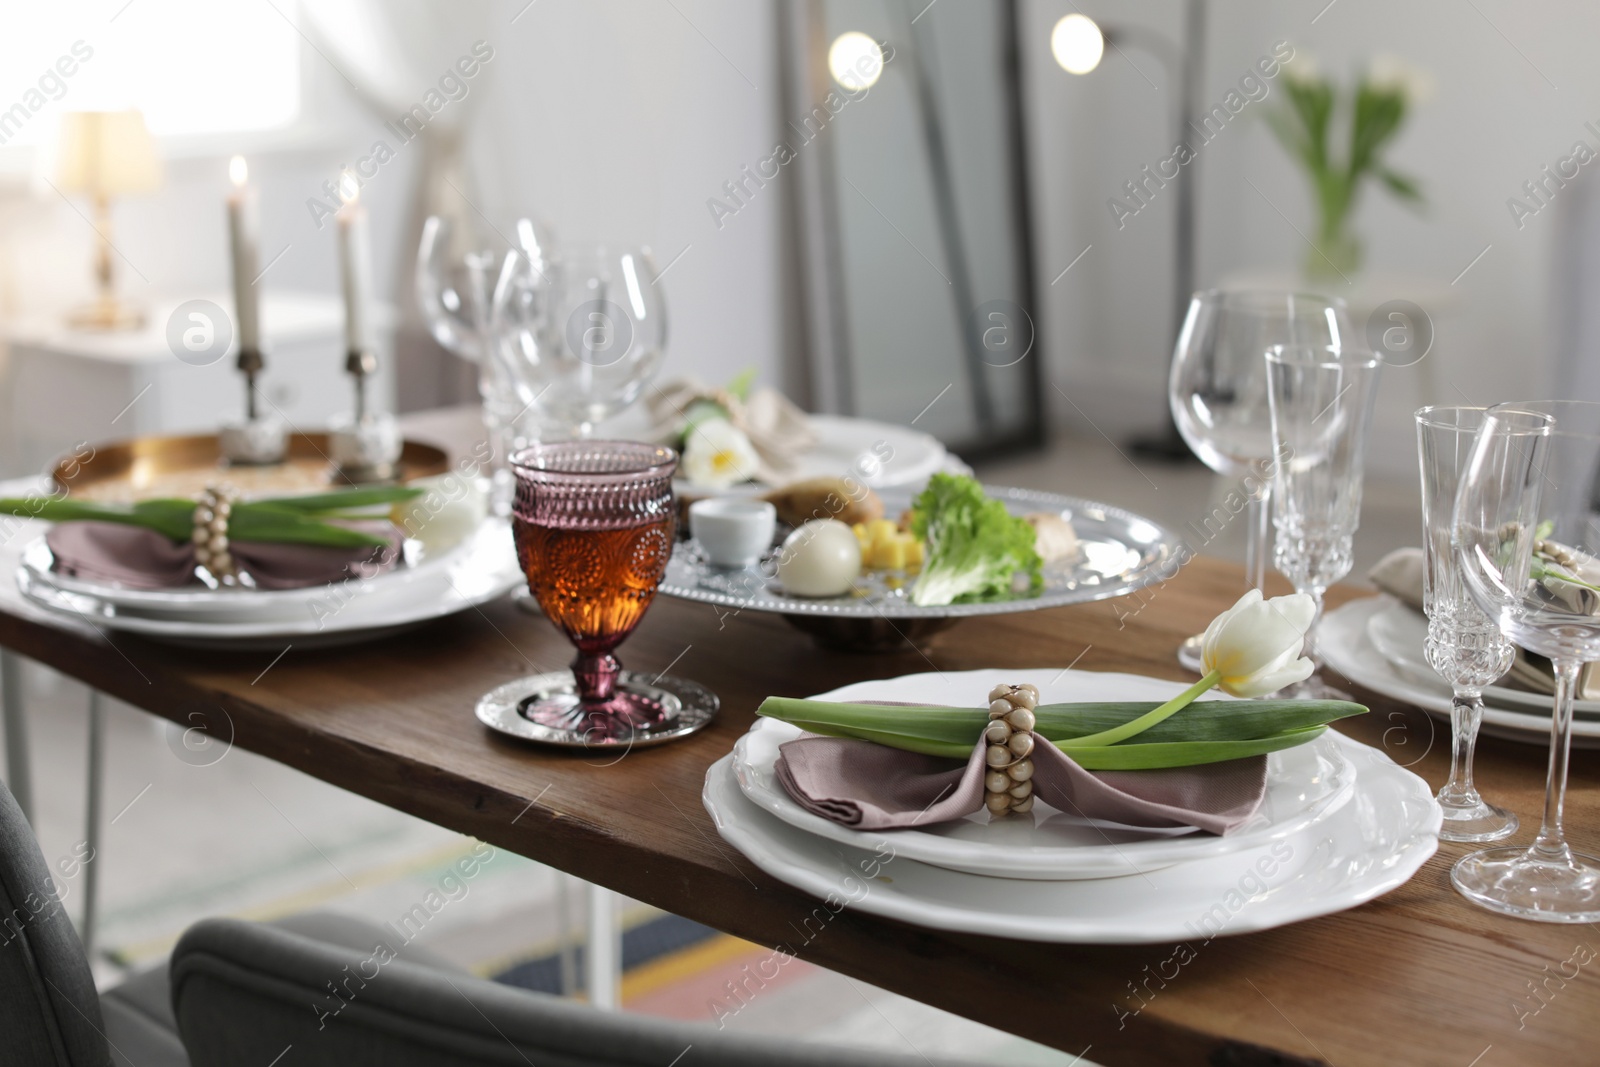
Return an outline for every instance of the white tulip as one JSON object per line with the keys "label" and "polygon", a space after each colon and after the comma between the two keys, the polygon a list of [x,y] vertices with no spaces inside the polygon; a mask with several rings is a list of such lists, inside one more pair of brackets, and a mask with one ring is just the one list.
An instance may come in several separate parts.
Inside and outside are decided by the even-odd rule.
{"label": "white tulip", "polygon": [[688,434],[683,453],[682,471],[685,478],[694,485],[712,488],[726,488],[753,478],[760,468],[760,457],[746,435],[726,420],[714,419],[698,423]]}
{"label": "white tulip", "polygon": [[1302,656],[1306,636],[1317,611],[1312,596],[1300,593],[1264,600],[1260,590],[1251,589],[1234,606],[1213,619],[1202,638],[1202,656],[1205,672],[1219,675],[1218,685],[1225,691],[1238,697],[1260,697],[1305,680],[1314,671],[1313,661]]}
{"label": "white tulip", "polygon": [[437,556],[463,541],[474,532],[488,514],[488,497],[477,479],[464,473],[452,473],[413,480],[408,486],[425,490],[421,496],[394,504],[388,517],[410,538],[420,541],[426,556]]}

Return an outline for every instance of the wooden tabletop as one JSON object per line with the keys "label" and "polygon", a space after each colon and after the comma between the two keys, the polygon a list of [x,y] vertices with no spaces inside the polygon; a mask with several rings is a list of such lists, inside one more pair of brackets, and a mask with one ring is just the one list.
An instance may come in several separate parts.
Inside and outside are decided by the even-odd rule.
{"label": "wooden tabletop", "polygon": [[[198,652],[52,625],[0,609],[0,643],[128,702],[187,726],[230,720],[236,744],[383,803],[752,941],[794,949],[811,962],[1000,1028],[1106,1064],[1439,1064],[1454,1067],[1593,1062],[1600,1057],[1600,933],[1590,926],[1543,925],[1494,916],[1468,905],[1449,888],[1448,867],[1466,848],[1446,844],[1407,885],[1363,907],[1276,930],[1191,944],[1193,956],[1173,975],[1174,948],[1047,945],[932,931],[845,910],[803,946],[794,932],[819,902],[764,875],[721,839],[699,801],[704,772],[749,727],[755,705],[768,694],[804,696],[855,681],[932,670],[1063,666],[1181,678],[1174,648],[1238,595],[1243,574],[1232,565],[1198,557],[1165,585],[1133,599],[966,621],[918,646],[870,656],[824,651],[776,617],[748,611],[725,619],[709,607],[659,598],[620,654],[626,667],[691,676],[719,692],[724,708],[716,724],[690,739],[624,756],[548,751],[498,736],[474,720],[478,695],[519,675],[565,666],[572,650],[547,622],[502,601],[370,646],[283,654]],[[1448,731],[1420,713],[1373,697],[1371,714],[1340,726],[1438,784],[1448,768]],[[1485,795],[1521,813],[1528,841],[1541,809],[1544,748],[1484,739],[1477,774]],[[1574,759],[1566,820],[1574,845],[1600,850],[1599,760],[1581,751]]]}

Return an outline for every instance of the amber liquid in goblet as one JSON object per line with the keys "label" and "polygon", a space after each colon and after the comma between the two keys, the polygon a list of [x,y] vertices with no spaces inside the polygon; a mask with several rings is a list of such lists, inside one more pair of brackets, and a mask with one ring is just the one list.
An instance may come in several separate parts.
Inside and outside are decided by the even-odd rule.
{"label": "amber liquid in goblet", "polygon": [[561,628],[583,656],[602,656],[618,646],[635,628],[652,601],[671,555],[674,519],[670,511],[662,518],[643,525],[604,530],[571,529],[514,519],[514,533],[520,562],[531,590],[546,615]]}

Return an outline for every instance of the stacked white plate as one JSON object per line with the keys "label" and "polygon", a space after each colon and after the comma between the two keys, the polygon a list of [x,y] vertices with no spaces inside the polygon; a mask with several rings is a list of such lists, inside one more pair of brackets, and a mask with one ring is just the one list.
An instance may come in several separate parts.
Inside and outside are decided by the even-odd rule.
{"label": "stacked white plate", "polygon": [[66,577],[53,570],[51,553],[42,536],[25,544],[16,567],[16,582],[24,598],[54,614],[87,620],[102,629],[137,633],[163,642],[198,647],[249,649],[280,647],[287,641],[305,647],[349,644],[381,637],[493,601],[523,582],[507,523],[490,519],[454,548],[374,577],[293,590],[269,591],[197,588],[142,590]]}
{"label": "stacked white plate", "polygon": [[[875,489],[920,485],[951,461],[946,449],[935,437],[909,427],[858,417],[812,414],[806,418],[817,439],[816,445],[793,457],[794,466],[789,480],[796,481],[820,477],[854,477]],[[654,431],[642,404],[600,424],[595,435],[642,440],[652,439]],[[706,494],[706,489],[679,479],[677,489],[697,496]],[[726,492],[736,495],[763,491],[767,487],[742,486]]]}
{"label": "stacked white plate", "polygon": [[[862,831],[807,813],[782,788],[773,772],[780,744],[800,735],[790,724],[763,719],[707,774],[703,800],[723,836],[770,875],[825,899],[840,899],[871,913],[935,928],[1055,942],[1157,943],[1260,930],[1356,906],[1405,882],[1436,849],[1440,815],[1428,785],[1378,751],[1331,731],[1315,742],[1268,756],[1268,795],[1254,820],[1225,838],[1190,830],[1149,830],[1076,817],[1039,804],[1028,817],[990,821],[986,813],[916,830]],[[1167,700],[1184,686],[1132,675],[1065,670],[987,670],[923,674],[847,686],[817,698],[838,701],[890,700],[934,704],[976,704],[998,682],[1033,682],[1045,701]]]}
{"label": "stacked white plate", "polygon": [[[1382,695],[1415,705],[1448,723],[1451,708],[1451,690],[1426,663],[1423,646],[1428,626],[1425,618],[1390,596],[1379,596],[1351,602],[1327,614],[1319,627],[1319,647],[1327,665],[1356,683]],[[1480,731],[1489,736],[1538,744],[1548,743],[1551,721],[1552,697],[1498,685],[1483,689],[1485,708]],[[1575,747],[1600,747],[1600,701],[1577,701],[1571,741]]]}

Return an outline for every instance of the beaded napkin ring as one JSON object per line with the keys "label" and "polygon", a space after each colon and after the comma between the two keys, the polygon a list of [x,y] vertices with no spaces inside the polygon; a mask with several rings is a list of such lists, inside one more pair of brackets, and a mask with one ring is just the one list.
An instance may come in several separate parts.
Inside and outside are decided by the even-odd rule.
{"label": "beaded napkin ring", "polygon": [[1034,802],[1032,780],[1034,766],[1030,757],[1034,744],[1031,732],[1035,724],[1034,709],[1039,701],[1039,691],[1033,684],[1026,683],[1019,685],[998,684],[990,691],[990,721],[983,734],[986,745],[985,807],[996,818],[1010,813],[1024,814],[1030,811]]}
{"label": "beaded napkin ring", "polygon": [[240,494],[231,485],[214,485],[207,486],[200,496],[194,509],[192,543],[196,562],[220,581],[237,579],[237,564],[230,550],[229,525],[232,508]]}

